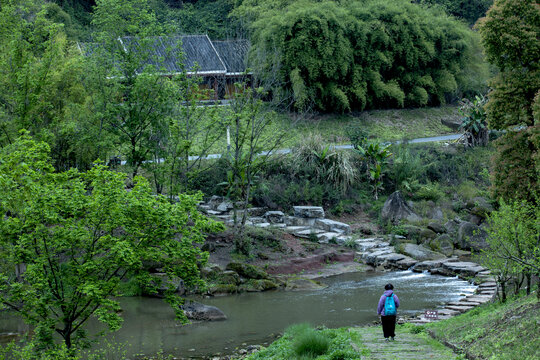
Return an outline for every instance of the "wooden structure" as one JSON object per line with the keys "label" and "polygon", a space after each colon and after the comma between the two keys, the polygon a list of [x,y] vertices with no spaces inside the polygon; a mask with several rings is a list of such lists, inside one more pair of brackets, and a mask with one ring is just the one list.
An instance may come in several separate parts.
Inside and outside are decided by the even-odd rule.
{"label": "wooden structure", "polygon": [[[144,67],[151,65],[164,76],[174,76],[185,71],[188,76],[197,76],[201,78],[200,89],[212,89],[214,100],[228,98],[236,91],[234,83],[239,82],[251,82],[251,73],[247,73],[247,56],[250,44],[247,40],[211,41],[207,35],[182,35],[180,36],[165,36],[145,38],[144,40],[134,37],[122,37],[118,39],[119,45],[126,53],[135,54],[140,57],[139,61]],[[96,47],[94,43],[79,44],[79,49],[83,55],[90,55]]]}

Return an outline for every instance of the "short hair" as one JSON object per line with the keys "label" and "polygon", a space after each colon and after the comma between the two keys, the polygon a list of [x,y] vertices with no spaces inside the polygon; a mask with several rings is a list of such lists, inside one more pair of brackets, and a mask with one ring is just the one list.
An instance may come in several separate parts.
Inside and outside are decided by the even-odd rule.
{"label": "short hair", "polygon": [[394,287],[393,286],[391,283],[389,283],[385,285],[385,290],[393,290]]}

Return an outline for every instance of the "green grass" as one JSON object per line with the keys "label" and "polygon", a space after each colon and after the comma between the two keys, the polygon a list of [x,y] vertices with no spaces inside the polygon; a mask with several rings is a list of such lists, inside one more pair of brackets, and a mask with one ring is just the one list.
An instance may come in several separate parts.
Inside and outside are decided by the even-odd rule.
{"label": "green grass", "polygon": [[[413,109],[375,110],[359,113],[340,115],[331,114],[318,116],[299,121],[295,124],[292,134],[287,140],[287,144],[292,146],[305,137],[310,133],[320,133],[330,143],[341,144],[350,142],[345,134],[347,127],[353,124],[357,125],[372,137],[380,141],[390,141],[434,136],[453,133],[451,129],[441,123],[441,119],[446,118],[459,119],[457,106],[443,106],[440,107]],[[284,115],[279,119],[283,124],[292,120]]]}
{"label": "green grass", "polygon": [[273,343],[267,348],[260,351],[248,357],[247,359],[254,360],[310,359],[325,360],[348,360],[358,359],[369,353],[366,349],[362,349],[358,352],[352,347],[351,342],[357,342],[355,335],[350,333],[347,328],[333,329],[325,329],[316,330],[305,324],[298,325],[294,325],[287,329],[284,335]]}
{"label": "green grass", "polygon": [[467,353],[469,358],[510,360],[517,359],[524,360],[531,359],[540,359],[540,334],[538,330],[540,326],[540,304],[535,295],[511,299],[504,303],[498,302],[481,306],[459,316],[440,322],[428,325],[427,328],[436,339],[451,344]]}
{"label": "green grass", "polygon": [[[340,115],[333,114],[306,116],[284,113],[278,113],[262,135],[268,148],[278,134],[286,133],[280,148],[288,148],[293,147],[310,134],[321,134],[328,144],[346,144],[351,143],[346,135],[346,129],[351,125],[357,125],[368,133],[371,138],[381,141],[391,141],[434,136],[452,133],[453,131],[441,123],[441,118],[459,118],[457,106],[443,106],[429,108],[411,109],[376,110]],[[226,148],[226,137],[225,133],[212,147],[209,153],[223,153]],[[193,154],[197,154],[198,145],[196,140]]]}

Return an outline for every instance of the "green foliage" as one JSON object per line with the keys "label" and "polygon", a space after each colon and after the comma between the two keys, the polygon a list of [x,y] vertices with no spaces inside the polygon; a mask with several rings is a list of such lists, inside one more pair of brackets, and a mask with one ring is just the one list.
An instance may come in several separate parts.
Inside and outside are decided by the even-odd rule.
{"label": "green foliage", "polygon": [[[37,0],[33,1],[18,1],[3,2],[0,11],[0,96],[0,147],[15,141],[19,130],[26,129],[36,138],[47,142],[52,148],[55,167],[64,170],[75,166],[86,169],[99,155],[99,146],[103,139],[94,137],[95,133],[85,102],[88,90],[83,86],[84,70],[78,51],[66,37],[65,27],[57,17],[52,15],[51,9],[58,6]],[[57,16],[63,15],[56,11]]]}
{"label": "green foliage", "polygon": [[481,259],[483,264],[492,270],[497,277],[503,289],[503,300],[505,294],[504,290],[505,282],[521,273],[540,273],[540,209],[524,201],[518,201],[508,204],[501,200],[499,209],[491,213],[488,218],[487,241],[489,249],[482,252]]}
{"label": "green foliage", "polygon": [[478,145],[485,146],[488,141],[488,134],[486,114],[484,107],[487,101],[486,97],[477,95],[471,102],[469,99],[463,99],[460,108],[460,113],[462,116],[460,129],[464,130],[466,142],[467,145],[473,147]]}
{"label": "green foliage", "polygon": [[356,180],[358,175],[357,170],[353,162],[352,154],[347,151],[338,150],[330,145],[325,145],[321,136],[317,135],[310,135],[303,140],[298,146],[292,149],[291,162],[296,168],[296,173],[302,176],[312,175],[310,177],[321,183],[327,182],[343,193],[345,193]]}
{"label": "green foliage", "polygon": [[470,71],[471,67],[481,64],[480,53],[476,36],[464,25],[450,18],[440,11],[425,8],[406,1],[382,1],[378,0],[341,2],[327,1],[280,1],[267,4],[253,0],[244,2],[231,13],[233,17],[251,20],[254,70],[264,79],[277,81],[279,89],[275,93],[290,93],[295,100],[297,108],[303,108],[310,98],[317,110],[344,112],[356,109],[419,106],[445,103],[446,99],[460,92],[479,92],[485,79],[475,82],[470,80],[486,76],[485,65],[483,70]]}
{"label": "green foliage", "polygon": [[533,143],[534,136],[534,128],[515,132],[509,132],[495,142],[497,146],[498,151],[494,158],[494,168],[492,173],[494,189],[493,190],[495,199],[501,197],[507,201],[520,200],[526,200],[533,203],[537,200],[533,194],[539,192],[539,176],[538,159],[535,160],[535,154],[538,150],[538,144]]}
{"label": "green foliage", "polygon": [[293,348],[295,353],[299,356],[303,356],[314,357],[324,354],[328,351],[329,347],[329,342],[327,338],[322,334],[316,330],[308,327],[296,334],[296,338],[293,344]]}
{"label": "green foliage", "polygon": [[480,18],[484,16],[489,8],[492,4],[494,0],[414,0],[418,3],[432,6],[435,5],[440,6],[449,13],[457,17],[465,20],[472,25]]}
{"label": "green foliage", "polygon": [[394,189],[399,190],[403,193],[410,196],[417,190],[419,181],[423,178],[424,164],[418,153],[411,150],[407,144],[402,144],[397,146],[392,147],[393,156],[388,167],[388,176],[394,185]]}
{"label": "green foliage", "polygon": [[199,276],[199,266],[205,263],[208,255],[196,246],[204,241],[204,232],[222,230],[222,225],[209,220],[198,212],[196,206],[201,197],[180,194],[178,203],[173,205],[163,197],[153,195],[146,179],[136,177],[133,189],[127,192],[124,185],[125,177],[121,174],[108,171],[103,165],[97,164],[85,174],[74,170],[55,174],[50,163],[48,146],[24,136],[3,150],[0,165],[0,210],[3,215],[0,224],[0,269],[15,269],[1,274],[0,301],[2,305],[18,312],[24,320],[35,327],[34,340],[42,347],[52,346],[55,331],[61,336],[68,348],[85,344],[84,324],[91,317],[97,318],[113,331],[121,327],[120,306],[112,297],[120,295],[120,282],[124,279],[135,277],[141,284],[155,292],[161,286],[166,288],[166,298],[175,309],[179,320],[187,320],[178,306],[181,301],[174,292],[172,284],[149,276],[145,263],[159,263],[167,274],[167,279],[181,278],[188,287],[204,285]]}
{"label": "green foliage", "polygon": [[261,359],[270,360],[293,359],[315,359],[350,360],[357,359],[364,355],[364,352],[358,352],[353,349],[351,345],[351,341],[356,340],[349,332],[347,328],[333,329],[328,329],[324,328],[315,330],[309,324],[298,324],[289,327],[281,338],[277,340],[268,347],[248,357],[249,360],[256,360]]}
{"label": "green foliage", "polygon": [[365,162],[367,170],[372,187],[375,200],[378,200],[378,194],[383,188],[383,183],[382,178],[388,159],[392,154],[390,151],[390,145],[385,146],[379,143],[370,142],[364,147],[358,147],[357,151],[360,155],[361,159]]}
{"label": "green foliage", "polygon": [[433,183],[428,181],[427,183],[419,186],[418,190],[414,194],[414,199],[431,200],[436,201],[444,197],[444,194],[441,189],[439,183],[435,182]]}
{"label": "green foliage", "polygon": [[534,0],[496,0],[484,19],[477,24],[488,60],[499,68],[499,73],[491,80],[490,85],[492,89],[488,95],[489,100],[486,106],[487,119],[491,128],[508,130],[499,143],[499,154],[495,161],[495,192],[507,200],[512,198],[511,193],[516,192],[517,198],[531,200],[530,192],[538,192],[538,184],[537,180],[540,176],[540,159],[538,155],[540,147],[540,134],[538,117],[535,117],[535,100],[540,88],[540,46],[538,42],[540,31],[540,9]]}
{"label": "green foliage", "polygon": [[497,302],[483,305],[465,313],[447,320],[426,325],[427,329],[436,339],[453,344],[469,358],[477,358],[506,360],[521,359],[535,359],[540,356],[540,352],[537,345],[537,330],[540,319],[537,300],[532,296],[512,298],[505,303]]}

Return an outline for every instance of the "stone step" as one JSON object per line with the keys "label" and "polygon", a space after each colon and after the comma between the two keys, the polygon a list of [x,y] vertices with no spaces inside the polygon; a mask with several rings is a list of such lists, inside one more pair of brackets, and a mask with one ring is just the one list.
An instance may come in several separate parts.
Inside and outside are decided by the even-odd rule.
{"label": "stone step", "polygon": [[341,233],[333,232],[325,232],[321,233],[315,234],[320,243],[327,243],[331,240],[334,239],[337,243],[337,239],[343,235]]}
{"label": "stone step", "polygon": [[311,236],[315,236],[318,234],[323,233],[326,231],[319,229],[306,229],[306,230],[294,232],[293,234],[298,237],[304,238],[308,238],[308,240]]}
{"label": "stone step", "polygon": [[451,310],[455,310],[463,313],[473,308],[474,308],[474,306],[470,306],[452,305],[448,305],[444,308]]}
{"label": "stone step", "polygon": [[315,226],[320,229],[332,232],[341,232],[347,235],[351,234],[351,230],[349,225],[344,223],[328,219],[317,219],[315,222]]}
{"label": "stone step", "polygon": [[293,233],[301,231],[307,230],[310,228],[306,226],[287,226],[284,230],[290,233]]}
{"label": "stone step", "polygon": [[481,295],[473,295],[465,297],[466,300],[465,301],[477,302],[481,304],[483,304],[489,302],[493,299],[493,296]]}

